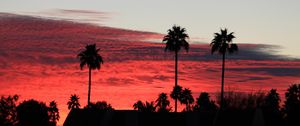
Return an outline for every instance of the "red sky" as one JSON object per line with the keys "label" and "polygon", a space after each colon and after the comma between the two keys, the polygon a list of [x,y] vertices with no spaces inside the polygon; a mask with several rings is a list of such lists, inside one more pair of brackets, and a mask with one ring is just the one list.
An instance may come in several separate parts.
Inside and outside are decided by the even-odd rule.
{"label": "red sky", "polygon": [[[0,18],[0,95],[9,95],[18,94],[22,97],[20,101],[31,98],[46,102],[53,100],[57,101],[60,111],[61,117],[60,124],[62,124],[68,112],[66,104],[71,94],[79,94],[82,106],[86,105],[87,99],[88,77],[87,69],[80,70],[79,65],[79,60],[75,57],[85,45],[95,43],[101,49],[100,53],[104,59],[104,63],[100,71],[94,70],[92,76],[92,92],[91,97],[93,101],[105,100],[117,109],[132,109],[132,104],[138,100],[147,101],[155,100],[158,94],[162,92],[170,93],[174,83],[174,62],[173,53],[164,52],[164,43],[151,42],[152,40],[161,41],[163,35],[158,33],[136,31],[116,28],[79,23],[69,21],[48,19],[26,16],[1,13]],[[229,56],[226,65],[226,72],[225,85],[226,89],[245,92],[254,92],[260,90],[269,90],[275,87],[282,95],[290,84],[299,82],[300,72],[300,60],[273,54],[277,47],[272,45],[254,44],[239,44],[240,50],[238,54]],[[192,44],[189,53],[181,52],[179,59],[179,84],[192,90],[194,97],[198,96],[200,92],[206,91],[211,93],[214,98],[214,93],[219,92],[220,87],[221,65],[221,57],[217,55],[210,55],[210,48],[208,43],[202,44]]]}

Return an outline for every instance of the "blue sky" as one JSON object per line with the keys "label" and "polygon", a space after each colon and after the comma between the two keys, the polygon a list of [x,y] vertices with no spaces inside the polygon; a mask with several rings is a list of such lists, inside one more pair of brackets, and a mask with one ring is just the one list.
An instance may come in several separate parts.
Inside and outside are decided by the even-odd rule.
{"label": "blue sky", "polygon": [[300,7],[299,9],[300,2],[296,0],[224,0],[158,0],[73,0],[28,0],[24,1],[18,0],[7,0],[1,1],[0,8],[1,12],[19,13],[26,14],[34,13],[35,14],[49,12],[59,9],[82,10],[86,10],[103,12],[107,12],[109,19],[101,22],[103,24],[110,26],[129,29],[148,31],[163,33],[174,24],[180,25],[186,28],[191,37],[198,41],[204,42],[208,43],[213,36],[213,33],[218,31],[221,28],[227,27],[230,31],[235,31],[237,38],[234,42],[243,43],[251,43],[270,44],[282,46],[278,51],[284,55],[299,56],[300,52],[298,48],[300,40],[299,35],[300,23]]}

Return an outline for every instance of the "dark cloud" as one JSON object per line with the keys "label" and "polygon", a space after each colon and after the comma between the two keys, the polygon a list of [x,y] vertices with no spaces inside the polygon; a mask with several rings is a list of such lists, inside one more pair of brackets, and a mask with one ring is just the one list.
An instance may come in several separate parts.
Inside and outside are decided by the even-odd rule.
{"label": "dark cloud", "polygon": [[131,84],[133,84],[134,80],[129,78],[124,78],[114,77],[110,77],[105,80],[107,84],[112,85],[123,86]]}
{"label": "dark cloud", "polygon": [[227,68],[228,71],[239,71],[243,72],[260,73],[264,73],[268,75],[277,76],[299,76],[300,72],[300,68],[296,67],[298,68]]}
{"label": "dark cloud", "polygon": [[249,78],[239,80],[235,82],[243,82],[256,81],[265,80],[269,80],[273,78],[270,77],[247,77]]}
{"label": "dark cloud", "polygon": [[134,77],[136,78],[136,79],[140,81],[143,81],[149,84],[153,84],[153,82],[157,81],[159,82],[164,81],[162,82],[167,82],[171,80],[169,79],[173,78],[168,76],[162,75],[153,75],[155,76],[151,75],[139,75]]}

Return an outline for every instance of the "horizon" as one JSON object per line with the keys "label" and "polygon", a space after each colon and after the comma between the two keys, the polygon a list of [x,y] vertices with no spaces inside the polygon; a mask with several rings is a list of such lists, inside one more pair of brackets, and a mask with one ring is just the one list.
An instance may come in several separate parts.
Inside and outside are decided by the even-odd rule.
{"label": "horizon", "polygon": [[[167,30],[175,24],[186,28],[189,35],[190,48],[189,52],[179,52],[179,85],[192,90],[194,98],[198,97],[201,92],[209,92],[212,98],[220,91],[221,73],[221,55],[210,55],[210,43],[213,38],[213,34],[220,31],[220,28],[228,28],[229,32],[234,32],[236,37],[233,42],[239,44],[239,53],[228,56],[226,60],[225,85],[225,91],[249,92],[266,91],[276,87],[283,100],[283,94],[291,84],[299,83],[300,71],[300,50],[298,50],[298,43],[297,31],[300,27],[300,16],[296,15],[300,10],[297,6],[298,1],[274,1],[272,5],[266,1],[257,3],[249,1],[249,6],[237,0],[235,4],[221,2],[216,6],[228,5],[228,13],[232,14],[224,20],[216,21],[217,17],[211,17],[220,12],[224,7],[208,12],[215,1],[211,2],[205,1],[191,1],[184,3],[177,1],[170,5],[165,0],[158,5],[158,1],[149,2],[141,1],[122,1],[119,5],[106,0],[102,6],[98,0],[85,4],[80,0],[68,5],[66,0],[60,1],[47,1],[41,6],[32,6],[43,4],[34,0],[30,0],[23,3],[13,0],[2,2],[0,6],[0,69],[0,95],[11,95],[18,94],[21,98],[20,102],[31,98],[46,102],[53,100],[57,101],[61,116],[59,122],[61,126],[69,111],[66,104],[71,94],[79,95],[82,106],[86,106],[88,83],[88,72],[87,67],[80,71],[79,62],[76,56],[86,45],[95,43],[100,50],[100,54],[105,59],[101,69],[92,71],[92,86],[91,97],[93,102],[100,101],[106,101],[117,109],[133,109],[132,104],[138,100],[147,101],[153,101],[161,92],[170,93],[174,85],[174,53],[164,52],[165,43],[162,43],[163,36],[167,34]],[[173,6],[183,6],[183,12],[169,13]],[[195,12],[208,13],[203,16],[205,22],[201,23],[202,17]],[[151,6],[157,5],[157,10],[152,11],[152,7],[145,7],[149,4]],[[204,8],[196,8],[200,3],[204,3],[208,6],[200,5]],[[253,12],[250,7],[259,7]],[[169,18],[163,17],[170,13]],[[241,12],[236,12],[241,8]],[[261,19],[256,21],[255,18]],[[268,5],[268,9],[264,9]]]}

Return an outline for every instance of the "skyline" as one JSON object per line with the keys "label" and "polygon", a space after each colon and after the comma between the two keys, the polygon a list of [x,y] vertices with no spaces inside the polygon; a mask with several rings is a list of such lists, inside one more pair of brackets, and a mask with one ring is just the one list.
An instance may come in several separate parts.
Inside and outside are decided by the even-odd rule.
{"label": "skyline", "polygon": [[[166,30],[174,24],[187,28],[187,32],[195,42],[210,43],[213,33],[221,28],[228,28],[238,36],[234,41],[238,43],[243,43],[262,44],[277,45],[275,53],[299,58],[300,51],[297,48],[300,40],[296,33],[300,27],[300,17],[297,12],[300,10],[297,6],[300,2],[296,0],[290,0],[286,1],[274,0],[261,1],[257,0],[251,1],[238,0],[222,1],[212,1],[204,0],[198,1],[194,0],[184,1],[159,1],[139,1],[135,0],[121,1],[103,1],[92,0],[88,1],[78,0],[70,2],[67,0],[42,1],[30,0],[23,2],[12,0],[10,1],[3,1],[0,6],[0,12],[3,12],[51,17],[61,17],[71,19],[75,21],[81,21],[101,24],[107,26],[134,30],[155,32],[165,34]],[[73,10],[77,12],[67,13],[60,10]],[[82,13],[79,11],[94,12],[96,13]],[[223,12],[226,14],[219,14]]]}

